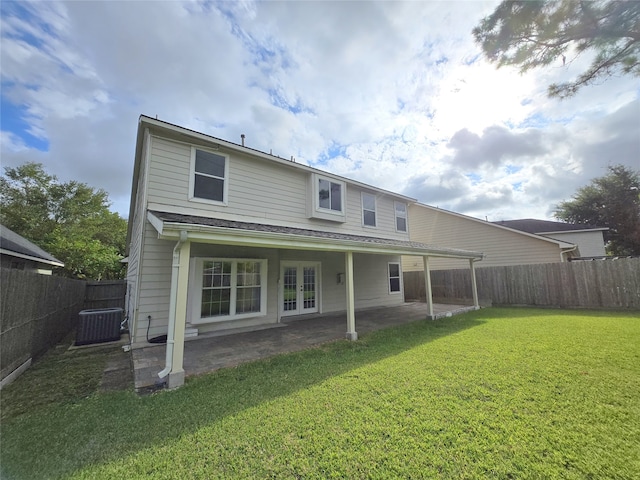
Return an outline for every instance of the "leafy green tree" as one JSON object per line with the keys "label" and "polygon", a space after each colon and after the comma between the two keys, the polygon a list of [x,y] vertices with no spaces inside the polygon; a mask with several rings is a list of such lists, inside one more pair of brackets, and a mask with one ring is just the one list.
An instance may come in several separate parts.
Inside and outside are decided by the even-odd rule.
{"label": "leafy green tree", "polygon": [[62,183],[54,176],[47,173],[40,163],[27,163],[15,168],[5,167],[5,175],[0,178],[0,223],[33,242],[65,263],[64,274],[75,278],[106,279],[124,278],[125,266],[119,261],[124,257],[126,238],[127,222],[116,213],[110,211],[107,193],[103,190],[97,190],[76,181]]}
{"label": "leafy green tree", "polygon": [[604,233],[608,253],[614,255],[640,255],[640,173],[620,165],[608,167],[609,173],[602,177],[592,180],[591,185],[579,188],[570,201],[560,202],[555,211],[555,217],[566,222],[608,227],[609,231]]}
{"label": "leafy green tree", "polygon": [[570,63],[578,56],[587,52],[593,52],[594,58],[588,69],[572,81],[548,86],[549,97],[567,98],[575,94],[581,87],[615,74],[629,74],[640,77],[640,1],[599,0],[583,0],[512,1],[506,0],[501,3],[492,14],[486,17],[472,30],[476,41],[480,44],[487,58],[499,67],[506,65],[519,66],[522,73],[533,68],[561,62],[563,66]]}

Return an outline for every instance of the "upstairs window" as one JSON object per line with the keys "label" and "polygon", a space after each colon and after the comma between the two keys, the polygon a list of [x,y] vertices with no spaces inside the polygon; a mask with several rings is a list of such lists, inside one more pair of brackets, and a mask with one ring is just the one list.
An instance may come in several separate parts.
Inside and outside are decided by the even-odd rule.
{"label": "upstairs window", "polygon": [[407,232],[407,207],[405,203],[395,202],[395,213],[396,227],[396,231],[401,232]]}
{"label": "upstairs window", "polygon": [[193,147],[192,152],[191,199],[223,204],[226,203],[228,180],[228,158],[224,155]]}
{"label": "upstairs window", "polygon": [[375,195],[368,193],[363,192],[361,197],[362,199],[362,211],[363,225],[372,227],[376,227],[376,199]]}
{"label": "upstairs window", "polygon": [[307,217],[342,223],[346,222],[346,205],[347,191],[346,182],[316,173],[309,175],[307,203]]}
{"label": "upstairs window", "polygon": [[318,207],[336,212],[342,212],[343,198],[343,184],[340,182],[336,182],[323,178],[318,178]]}

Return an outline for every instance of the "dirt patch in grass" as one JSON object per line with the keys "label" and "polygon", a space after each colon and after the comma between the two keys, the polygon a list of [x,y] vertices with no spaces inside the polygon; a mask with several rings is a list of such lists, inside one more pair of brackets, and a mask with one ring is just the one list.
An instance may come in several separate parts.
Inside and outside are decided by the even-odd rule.
{"label": "dirt patch in grass", "polygon": [[0,415],[3,421],[27,413],[32,413],[41,408],[59,404],[78,402],[98,392],[133,389],[133,377],[129,354],[123,351],[120,344],[109,344],[90,346],[79,348],[70,348],[75,338],[73,332],[61,342],[36,361],[30,368],[11,384],[5,387],[1,392]]}

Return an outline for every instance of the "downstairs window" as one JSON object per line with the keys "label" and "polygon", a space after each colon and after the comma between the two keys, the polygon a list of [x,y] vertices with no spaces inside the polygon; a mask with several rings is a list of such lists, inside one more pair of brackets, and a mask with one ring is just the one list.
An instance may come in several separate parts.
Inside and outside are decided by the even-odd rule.
{"label": "downstairs window", "polygon": [[267,271],[267,259],[256,259],[196,258],[194,269],[194,293],[191,303],[191,323],[205,323],[265,315],[266,311]]}
{"label": "downstairs window", "polygon": [[400,264],[396,262],[388,263],[389,287],[389,293],[397,293],[401,292],[401,277]]}

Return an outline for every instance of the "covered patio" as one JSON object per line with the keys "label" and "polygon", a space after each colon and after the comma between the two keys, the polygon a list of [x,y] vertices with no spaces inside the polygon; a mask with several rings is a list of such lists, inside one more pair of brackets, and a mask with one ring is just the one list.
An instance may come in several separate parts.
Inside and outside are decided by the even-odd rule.
{"label": "covered patio", "polygon": [[[399,256],[417,256],[423,260],[427,303],[423,304],[419,315],[412,318],[438,318],[433,301],[430,276],[430,258],[452,258],[468,262],[471,275],[474,308],[479,308],[475,278],[475,263],[483,258],[483,253],[434,246],[405,240],[270,225],[149,210],[146,217],[157,233],[158,239],[176,243],[173,248],[167,323],[167,348],[155,349],[141,368],[155,368],[157,358],[160,363],[164,352],[165,368],[159,371],[158,376],[166,379],[169,389],[183,385],[185,376],[212,370],[208,351],[220,351],[229,343],[229,337],[193,356],[194,362],[190,361],[185,343],[189,338],[185,329],[190,325],[211,322],[207,316],[203,322],[199,313],[195,317],[188,314],[189,304],[195,312],[200,312],[200,302],[189,302],[189,278],[203,278],[204,262],[194,264],[194,259],[214,257],[214,253],[229,258],[253,258],[265,265],[285,265],[284,259],[295,260],[284,255],[296,251],[297,255],[312,254],[307,260],[314,259],[320,265],[319,255],[325,255],[325,264],[333,263],[332,281],[323,283],[326,298],[344,298],[345,314],[321,316],[327,328],[335,322],[337,330],[306,338],[306,334],[301,334],[298,343],[303,348],[337,338],[346,338],[355,342],[364,326],[356,319],[357,307],[356,286],[366,285],[372,274],[365,269],[381,257],[389,283],[383,283],[384,295],[400,294],[402,290]],[[268,336],[263,330],[274,329],[272,334],[278,337],[277,330],[292,331],[290,317],[285,314],[283,272],[279,278],[273,277],[267,283],[267,275],[259,276],[261,283],[251,286],[262,295],[257,308],[237,318],[267,317],[267,298],[269,291],[279,296],[277,312],[272,308],[271,319],[262,323],[262,336]],[[292,349],[275,350],[269,353],[269,347],[238,344],[233,357],[243,359],[246,351],[256,350],[272,354]],[[310,276],[314,279],[311,297],[315,312],[322,312],[317,299],[318,285],[315,269]],[[369,283],[369,300],[373,305],[383,293],[374,283]],[[385,261],[392,263],[396,256],[398,266],[394,277]],[[286,341],[286,334],[284,339],[276,338],[274,342],[281,345],[295,345],[297,342]],[[304,284],[296,282],[295,291],[305,293]],[[310,320],[309,315],[297,310],[300,320]],[[202,292],[201,284],[197,284],[190,291]],[[402,307],[401,299],[390,304]],[[335,304],[332,311],[340,311],[341,305]],[[303,298],[299,295],[297,303],[304,304]],[[233,330],[225,329],[224,334],[229,335]],[[327,291],[329,286],[333,288],[331,295]],[[210,336],[214,330],[209,330],[205,335]],[[138,345],[137,350],[149,348]],[[261,327],[254,323],[252,330]],[[225,248],[226,255],[218,253]],[[261,357],[249,356],[247,360]],[[374,260],[363,262],[366,257]],[[270,271],[278,272],[278,266]],[[198,364],[206,365],[199,369]]]}
{"label": "covered patio", "polygon": [[[235,366],[243,363],[266,358],[280,354],[302,350],[328,342],[345,338],[345,325],[348,314],[345,312],[336,314],[317,314],[249,331],[238,330],[186,339],[184,346],[184,359],[183,368],[187,377],[214,371],[221,368]],[[442,318],[477,309],[477,306],[415,303],[406,303],[400,306],[364,309],[355,311],[359,334],[366,333],[427,318]],[[150,345],[132,350],[132,356],[136,390],[162,385],[166,379],[159,379],[158,374],[165,366],[165,345]]]}

